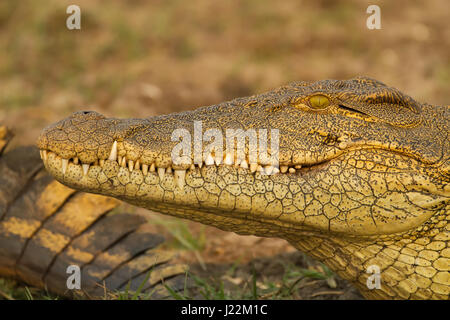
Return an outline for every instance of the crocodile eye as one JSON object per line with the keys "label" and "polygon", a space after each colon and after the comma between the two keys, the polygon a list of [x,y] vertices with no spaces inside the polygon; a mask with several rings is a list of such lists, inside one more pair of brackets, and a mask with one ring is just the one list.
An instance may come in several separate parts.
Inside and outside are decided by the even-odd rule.
{"label": "crocodile eye", "polygon": [[323,109],[327,108],[330,104],[330,102],[328,98],[326,96],[322,95],[317,95],[310,97],[310,99],[309,100],[311,108],[316,109]]}

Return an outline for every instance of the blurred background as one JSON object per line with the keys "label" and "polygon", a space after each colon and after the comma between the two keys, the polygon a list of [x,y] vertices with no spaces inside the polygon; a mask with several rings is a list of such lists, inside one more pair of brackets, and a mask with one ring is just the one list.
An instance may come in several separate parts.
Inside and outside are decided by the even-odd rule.
{"label": "blurred background", "polygon": [[[16,136],[14,144],[33,144],[41,128],[78,110],[94,110],[112,117],[146,117],[213,104],[237,97],[266,91],[295,80],[344,79],[360,75],[373,77],[399,89],[420,101],[436,104],[448,104],[450,100],[450,13],[448,0],[410,1],[346,1],[324,0],[309,1],[287,0],[280,1],[258,0],[127,0],[117,1],[83,0],[62,1],[0,0],[0,121],[14,129]],[[256,258],[294,251],[289,245],[281,240],[241,237],[192,223],[179,225],[155,215],[160,232],[190,241],[191,249],[201,253],[201,263],[245,262]],[[81,9],[81,30],[68,30],[66,26],[66,7],[76,3]],[[366,27],[367,7],[375,3],[381,7],[381,30],[370,30]],[[200,255],[187,255],[181,258],[198,260]],[[128,211],[141,209],[127,207]]]}
{"label": "blurred background", "polygon": [[[42,127],[77,110],[89,108],[114,117],[143,117],[183,110],[269,90],[295,80],[344,79],[360,75],[373,77],[398,88],[420,101],[438,104],[449,103],[450,65],[450,5],[448,0],[414,1],[343,1],[327,0],[309,1],[287,0],[280,1],[258,0],[150,0],[105,1],[97,0],[60,1],[2,0],[0,4],[0,121],[13,126],[18,134],[15,143],[32,143]],[[67,30],[66,25],[66,7],[76,3],[81,9],[81,30]],[[381,30],[370,30],[366,28],[367,6],[377,3],[381,9]]]}

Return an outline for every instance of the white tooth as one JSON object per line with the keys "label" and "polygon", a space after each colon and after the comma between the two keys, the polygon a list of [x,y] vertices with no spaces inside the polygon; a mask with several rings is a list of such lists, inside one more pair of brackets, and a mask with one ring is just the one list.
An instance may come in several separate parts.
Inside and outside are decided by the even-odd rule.
{"label": "white tooth", "polygon": [[280,170],[282,173],[286,173],[288,171],[289,167],[287,166],[280,166]]}
{"label": "white tooth", "polygon": [[295,165],[295,169],[300,169],[303,167],[300,165]]}
{"label": "white tooth", "polygon": [[195,165],[193,163],[192,165],[191,163],[190,170],[194,170],[195,169]]}
{"label": "white tooth", "polygon": [[295,173],[296,171],[296,169],[291,167],[290,169],[289,167],[289,173]]}
{"label": "white tooth", "polygon": [[130,173],[131,172],[132,172],[134,167],[134,163],[133,160],[129,160],[128,165]]}
{"label": "white tooth", "polygon": [[88,164],[83,164],[82,166],[84,176],[85,175],[87,175],[90,165]]}
{"label": "white tooth", "polygon": [[272,174],[276,174],[280,172],[280,170],[278,168],[274,167],[273,168]]}
{"label": "white tooth", "polygon": [[155,172],[155,165],[153,162],[150,166],[150,172]]}
{"label": "white tooth", "polygon": [[256,163],[251,163],[250,166],[250,170],[252,173],[256,172],[257,168],[258,168],[258,164]]}
{"label": "white tooth", "polygon": [[123,157],[121,162],[121,166],[125,168],[127,166],[126,159],[127,158]]}
{"label": "white tooth", "polygon": [[180,189],[183,189],[185,184],[185,177],[186,171],[184,170],[174,170],[174,175],[175,181],[177,185]]}
{"label": "white tooth", "polygon": [[168,167],[166,171],[168,173],[172,173],[172,167]]}
{"label": "white tooth", "polygon": [[48,157],[48,155],[47,150],[43,150],[43,157],[44,161],[47,161]]}
{"label": "white tooth", "polygon": [[100,166],[103,166],[105,164],[105,160],[104,159],[100,159],[99,162]]}
{"label": "white tooth", "polygon": [[240,164],[241,167],[247,169],[248,167],[247,161],[244,159]]}
{"label": "white tooth", "polygon": [[215,160],[215,162],[217,166],[221,164],[223,159],[220,157],[216,157]]}
{"label": "white tooth", "polygon": [[203,161],[197,165],[199,166],[197,167],[202,168],[203,164]]}
{"label": "white tooth", "polygon": [[40,155],[40,158],[43,159],[43,151],[41,150],[39,151]]}
{"label": "white tooth", "polygon": [[233,156],[231,154],[227,153],[225,158],[224,163],[226,165],[232,165],[233,163]]}
{"label": "white tooth", "polygon": [[73,163],[77,165],[78,165],[79,161],[79,159],[80,158],[76,157],[73,159]]}
{"label": "white tooth", "polygon": [[116,161],[117,159],[117,141],[114,141],[108,160]]}
{"label": "white tooth", "polygon": [[267,175],[273,174],[272,173],[274,167],[270,165],[268,165],[264,167],[264,170]]}
{"label": "white tooth", "polygon": [[161,182],[163,180],[165,173],[165,168],[159,168],[158,166],[157,171]]}
{"label": "white tooth", "polygon": [[148,172],[148,165],[144,164],[142,164],[142,171],[144,176],[147,176]]}
{"label": "white tooth", "polygon": [[136,170],[140,170],[140,162],[141,161],[137,160],[134,166],[135,171]]}
{"label": "white tooth", "polygon": [[119,165],[121,165],[123,158],[123,157],[119,155],[118,157],[118,161]]}
{"label": "white tooth", "polygon": [[209,166],[214,164],[214,159],[211,154],[208,154],[208,155],[205,161],[205,165]]}
{"label": "white tooth", "polygon": [[257,166],[257,171],[259,172],[263,172],[264,170],[264,168],[260,165]]}
{"label": "white tooth", "polygon": [[64,175],[67,169],[68,163],[68,159],[62,159],[62,172]]}

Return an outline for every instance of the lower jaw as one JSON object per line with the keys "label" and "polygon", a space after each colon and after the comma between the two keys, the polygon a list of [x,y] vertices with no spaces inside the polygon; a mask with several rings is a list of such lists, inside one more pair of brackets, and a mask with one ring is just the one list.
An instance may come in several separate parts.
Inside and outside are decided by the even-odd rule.
{"label": "lower jaw", "polygon": [[[316,235],[326,231],[324,227],[318,228],[310,228],[306,225],[316,225],[306,222],[297,222],[296,215],[306,215],[301,210],[297,210],[280,212],[276,210],[263,210],[252,208],[253,202],[247,199],[248,205],[244,208],[236,209],[244,197],[235,196],[230,202],[232,206],[227,205],[225,200],[221,205],[218,195],[224,194],[219,192],[207,199],[201,199],[194,184],[198,182],[203,189],[203,196],[207,193],[202,185],[224,183],[222,191],[234,184],[240,188],[247,184],[254,183],[253,187],[257,188],[255,178],[261,185],[268,181],[273,184],[278,183],[286,185],[294,181],[298,186],[309,185],[310,181],[319,179],[320,175],[316,177],[316,174],[323,172],[320,168],[335,164],[337,160],[332,160],[312,167],[302,169],[302,173],[265,175],[259,172],[251,173],[247,169],[224,165],[214,165],[188,170],[185,177],[187,182],[186,186],[180,186],[176,179],[175,173],[165,174],[162,180],[157,172],[150,172],[145,176],[141,170],[130,170],[121,166],[115,161],[106,161],[103,166],[95,165],[90,167],[88,173],[84,174],[82,166],[69,163],[65,175],[61,170],[61,159],[54,154],[49,156],[45,164],[47,169],[62,183],[79,190],[102,194],[115,197],[136,205],[175,216],[209,224],[230,231],[246,234],[274,237],[296,236],[297,234]],[[228,176],[237,180],[225,183]],[[259,192],[259,195],[272,192]]]}
{"label": "lower jaw", "polygon": [[[235,229],[238,224],[244,226],[250,224],[255,225],[265,232],[257,232],[261,236],[280,236],[286,234],[286,230],[290,230],[294,233],[306,230],[303,226],[293,224],[270,218],[265,218],[260,215],[252,213],[248,214],[237,211],[229,211],[211,206],[207,206],[203,208],[199,205],[188,205],[181,200],[185,197],[185,188],[181,188],[177,185],[174,174],[166,174],[162,186],[166,193],[157,198],[155,192],[145,193],[139,195],[128,193],[126,187],[120,184],[118,176],[128,176],[129,180],[133,175],[139,179],[157,182],[160,176],[155,172],[149,172],[147,176],[143,176],[142,172],[138,170],[130,171],[126,168],[119,166],[113,161],[106,161],[102,167],[98,165],[90,166],[88,173],[84,174],[82,166],[69,163],[64,175],[60,169],[61,165],[61,159],[50,153],[45,164],[47,170],[59,181],[68,186],[82,191],[112,196],[135,205],[159,212],[204,223],[210,220],[209,224],[219,227],[218,220],[224,221],[223,229],[248,234],[256,234],[246,227],[240,227],[241,231]],[[267,179],[271,178],[276,179],[288,177],[296,180],[301,179],[299,174],[285,174],[265,175],[260,172],[250,173],[248,169],[229,167],[225,165],[217,166],[206,166],[202,168],[196,168],[187,174],[195,174],[200,172],[215,171],[216,175],[219,170],[236,170],[238,175],[252,179]],[[130,184],[128,189],[138,189],[137,185]],[[172,197],[172,200],[163,196]],[[310,168],[303,171],[311,171]],[[199,174],[200,177],[207,174]],[[149,197],[150,193],[154,197]]]}
{"label": "lower jaw", "polygon": [[116,161],[106,160],[101,160],[91,164],[83,164],[69,160],[63,159],[53,152],[45,152],[41,150],[41,157],[43,158],[45,167],[57,178],[65,184],[72,184],[78,188],[93,189],[83,184],[83,180],[88,177],[93,172],[98,173],[109,169],[104,166],[113,166],[127,170],[132,174],[140,174],[145,178],[149,176],[157,174],[161,181],[166,176],[170,176],[174,179],[175,185],[181,189],[184,187],[186,175],[197,170],[202,170],[205,168],[214,168],[219,171],[222,168],[227,168],[231,170],[236,170],[240,174],[255,175],[259,174],[268,176],[275,175],[282,175],[292,177],[300,177],[309,173],[317,171],[328,164],[328,161],[312,165],[303,166],[299,165],[282,166],[278,167],[270,166],[263,167],[260,165],[242,167],[237,165],[229,164],[217,164],[197,166],[192,165],[189,169],[175,170],[170,168],[148,168],[148,166],[139,165],[133,167],[132,165],[120,164]]}

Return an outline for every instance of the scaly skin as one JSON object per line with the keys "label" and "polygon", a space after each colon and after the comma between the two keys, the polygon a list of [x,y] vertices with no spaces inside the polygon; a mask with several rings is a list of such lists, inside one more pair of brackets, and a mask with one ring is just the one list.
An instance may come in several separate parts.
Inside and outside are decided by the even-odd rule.
{"label": "scaly skin", "polygon": [[[157,248],[165,240],[160,236],[150,232],[146,219],[139,215],[126,213],[110,215],[107,214],[119,205],[120,201],[108,197],[80,192],[62,185],[45,172],[36,147],[32,146],[17,148],[2,154],[4,148],[12,137],[6,127],[0,125],[0,277],[11,277],[31,285],[68,297],[79,296],[94,298],[105,297],[105,291],[109,293],[129,286],[129,290],[136,290],[142,284],[142,295],[152,293],[151,298],[164,298],[170,296],[160,280],[177,291],[185,288],[185,265],[169,263],[174,253]],[[68,290],[66,282],[69,275],[66,271],[70,265],[78,265],[81,271],[81,290]],[[142,283],[151,268],[151,275],[146,284]]]}
{"label": "scaly skin", "polygon": [[[353,281],[365,297],[376,299],[448,299],[450,292],[450,213],[450,178],[449,107],[420,104],[408,96],[373,79],[358,78],[345,81],[330,80],[293,83],[270,92],[191,111],[143,119],[111,119],[94,112],[80,112],[45,129],[37,141],[47,170],[65,185],[84,191],[109,195],[148,209],[200,222],[242,234],[284,238],[301,250],[322,261],[343,278]],[[255,165],[249,166],[249,158],[237,165],[236,155],[231,152],[229,160],[216,153],[216,164],[204,152],[202,165],[174,164],[170,153],[179,141],[171,141],[172,132],[181,127],[193,133],[194,121],[202,121],[203,130],[217,128],[225,135],[226,129],[279,129],[279,171],[272,168],[266,158],[258,159],[258,163],[274,174],[266,175]],[[366,270],[375,264],[381,271],[381,289],[369,289],[366,284],[370,275]]]}

